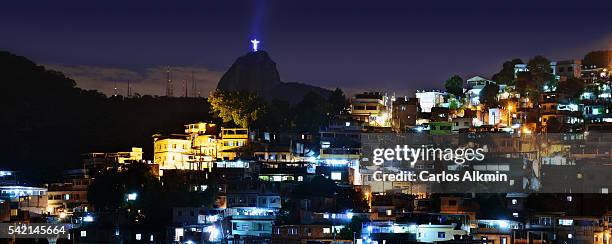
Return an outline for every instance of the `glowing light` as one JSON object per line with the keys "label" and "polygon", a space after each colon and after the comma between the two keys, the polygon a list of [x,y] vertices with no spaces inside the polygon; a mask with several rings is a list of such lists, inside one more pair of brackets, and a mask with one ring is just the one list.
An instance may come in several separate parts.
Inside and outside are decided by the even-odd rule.
{"label": "glowing light", "polygon": [[508,224],[509,225],[507,221],[500,221],[499,223],[499,227],[502,228],[508,228]]}
{"label": "glowing light", "polygon": [[526,134],[531,134],[532,132],[530,129],[525,127],[525,128],[522,129],[522,132]]}
{"label": "glowing light", "polygon": [[219,235],[219,230],[214,226],[209,226],[205,228],[204,227],[204,231],[209,233],[209,241],[212,242],[216,241]]}
{"label": "glowing light", "polygon": [[133,201],[137,199],[138,194],[136,193],[131,193],[127,195],[127,200],[129,201]]}
{"label": "glowing light", "polygon": [[91,216],[85,216],[83,219],[84,222],[93,222],[94,218]]}
{"label": "glowing light", "polygon": [[59,214],[59,218],[64,219],[62,218],[66,218],[67,215],[66,212],[62,212]]}
{"label": "glowing light", "polygon": [[251,42],[253,46],[253,50],[254,52],[258,51],[258,44],[261,42],[256,39],[252,39],[254,40],[251,40]]}
{"label": "glowing light", "polygon": [[354,215],[355,214],[351,212],[347,212],[346,215],[347,219],[352,219]]}

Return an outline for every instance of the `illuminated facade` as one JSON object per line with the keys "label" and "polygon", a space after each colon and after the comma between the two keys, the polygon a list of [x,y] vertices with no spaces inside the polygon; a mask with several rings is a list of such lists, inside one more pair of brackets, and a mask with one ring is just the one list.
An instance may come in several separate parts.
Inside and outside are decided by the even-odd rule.
{"label": "illuminated facade", "polygon": [[191,146],[191,142],[186,136],[178,135],[167,137],[165,138],[155,137],[154,142],[154,162],[160,166],[160,169],[189,169],[189,160],[192,153]]}
{"label": "illuminated facade", "polygon": [[89,153],[84,155],[83,161],[86,168],[91,169],[99,169],[109,167],[118,164],[125,164],[135,162],[139,162],[143,160],[143,152],[142,148],[132,147],[131,151],[125,152],[98,153]]}
{"label": "illuminated facade", "polygon": [[391,109],[387,106],[390,100],[390,98],[378,92],[367,92],[361,94],[355,95],[351,101],[350,112],[353,117],[357,120],[364,122],[371,126],[384,127],[388,127],[392,124],[390,123],[391,115],[390,117]]}
{"label": "illuminated facade", "polygon": [[220,136],[215,124],[199,122],[199,123],[185,125],[185,134],[175,134],[167,136],[158,135],[154,135],[154,163],[159,164],[161,170],[168,169],[211,169],[213,164],[217,159],[232,160],[238,155],[239,150],[248,143],[249,137],[248,129],[240,128],[220,128]]}
{"label": "illuminated facade", "polygon": [[439,107],[443,104],[445,100],[444,98],[446,94],[446,93],[438,91],[421,91],[417,90],[416,95],[417,100],[418,98],[419,107],[421,108],[421,112],[429,113],[433,107]]}

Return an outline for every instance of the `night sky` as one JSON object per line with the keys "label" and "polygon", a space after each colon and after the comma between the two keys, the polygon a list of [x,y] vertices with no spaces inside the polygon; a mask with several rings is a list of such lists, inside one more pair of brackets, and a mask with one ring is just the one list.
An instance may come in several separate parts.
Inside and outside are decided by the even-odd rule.
{"label": "night sky", "polygon": [[76,80],[79,86],[111,93],[115,84],[123,94],[125,83],[130,80],[136,92],[148,94],[163,94],[164,66],[174,66],[175,80],[187,79],[194,70],[202,95],[215,87],[218,79],[237,57],[250,50],[249,38],[261,39],[260,49],[266,50],[277,63],[282,80],[312,84],[330,88],[340,87],[349,93],[367,90],[378,90],[406,95],[415,89],[442,88],[443,80],[456,73],[467,79],[472,75],[490,76],[499,70],[503,61],[517,57],[525,59],[540,54],[554,60],[579,59],[590,50],[612,49],[612,1],[605,0],[589,1],[496,0],[478,1],[357,1],[353,0],[265,1],[113,1],[32,1],[2,1],[0,9],[0,49],[27,57],[38,63],[64,72]]}

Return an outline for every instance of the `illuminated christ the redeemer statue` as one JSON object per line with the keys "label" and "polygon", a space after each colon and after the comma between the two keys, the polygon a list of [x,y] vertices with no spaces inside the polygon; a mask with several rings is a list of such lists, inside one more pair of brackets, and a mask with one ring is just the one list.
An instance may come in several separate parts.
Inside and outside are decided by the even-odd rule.
{"label": "illuminated christ the redeemer statue", "polygon": [[254,52],[258,51],[258,44],[261,42],[255,39],[253,39],[254,40],[251,40],[252,45],[253,43],[253,50]]}

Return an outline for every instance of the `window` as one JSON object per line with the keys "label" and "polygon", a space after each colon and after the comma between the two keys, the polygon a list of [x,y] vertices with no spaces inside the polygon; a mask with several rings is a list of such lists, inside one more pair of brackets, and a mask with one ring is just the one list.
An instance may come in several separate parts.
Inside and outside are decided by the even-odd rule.
{"label": "window", "polygon": [[331,175],[331,179],[334,180],[341,180],[342,178],[342,173],[340,172],[332,172]]}
{"label": "window", "polygon": [[437,234],[438,238],[445,238],[445,232],[438,232]]}
{"label": "window", "polygon": [[141,240],[142,239],[142,235],[138,233],[138,234],[135,235],[135,239],[137,240]]}
{"label": "window", "polygon": [[566,199],[568,202],[572,202],[573,199],[572,196],[567,196]]}
{"label": "window", "polygon": [[573,220],[571,219],[559,219],[559,225],[568,226],[574,225],[573,224]]}
{"label": "window", "polygon": [[330,234],[331,233],[330,228],[323,228],[323,233],[326,234]]}
{"label": "window", "polygon": [[513,217],[518,218],[519,216],[520,215],[516,212],[514,212],[512,213]]}
{"label": "window", "polygon": [[512,199],[512,205],[516,205],[517,203],[517,199]]}
{"label": "window", "polygon": [[86,237],[87,236],[87,232],[84,230],[82,231],[80,231],[80,236],[82,237]]}

